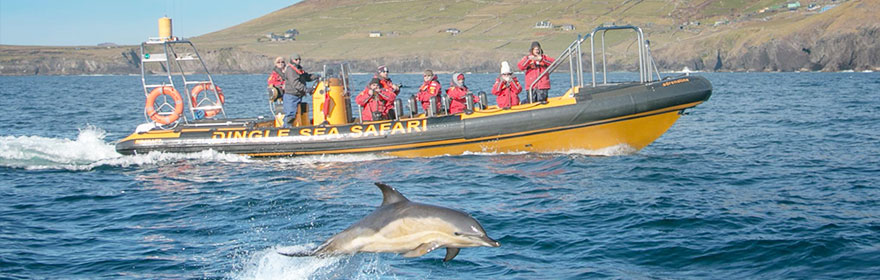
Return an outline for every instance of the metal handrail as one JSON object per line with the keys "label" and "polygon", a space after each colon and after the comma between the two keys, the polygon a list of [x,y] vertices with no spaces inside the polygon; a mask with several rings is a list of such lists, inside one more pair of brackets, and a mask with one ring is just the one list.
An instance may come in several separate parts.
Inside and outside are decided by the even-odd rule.
{"label": "metal handrail", "polygon": [[[605,35],[608,31],[630,29],[636,32],[637,36],[637,45],[639,72],[639,81],[643,83],[652,81],[655,73],[657,77],[657,81],[661,79],[659,72],[651,54],[647,41],[641,28],[630,25],[624,25],[620,26],[601,26],[597,27],[590,33],[586,35],[580,35],[559,55],[557,59],[542,72],[527,86],[528,102],[534,102],[533,96],[536,85],[541,78],[548,76],[557,69],[562,62],[567,58],[569,63],[571,88],[575,86],[575,81],[577,78],[577,87],[584,87],[583,66],[583,52],[581,46],[589,37],[591,46],[590,50],[592,86],[597,87],[596,68],[596,57],[595,36],[597,32],[601,32],[601,40],[603,85],[608,85],[607,72],[607,59],[605,41]],[[578,60],[575,62],[574,52]]]}
{"label": "metal handrail", "polygon": [[[649,53],[643,31],[638,27],[630,25],[626,25],[622,26],[600,26],[594,29],[590,35],[591,41],[591,60],[592,86],[596,88],[596,77],[595,46],[594,37],[596,32],[602,31],[602,62],[603,84],[607,84],[607,61],[605,43],[605,34],[609,31],[613,30],[632,29],[637,33],[637,42],[639,62],[639,72],[640,82],[644,83],[652,80],[651,74],[649,69],[652,67],[656,68],[656,65]],[[658,73],[658,80],[659,78],[659,70]]]}

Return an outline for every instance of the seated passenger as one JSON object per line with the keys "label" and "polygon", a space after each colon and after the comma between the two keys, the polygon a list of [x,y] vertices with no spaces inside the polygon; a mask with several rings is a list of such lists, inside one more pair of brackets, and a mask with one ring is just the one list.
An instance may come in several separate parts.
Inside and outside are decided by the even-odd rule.
{"label": "seated passenger", "polygon": [[[466,96],[469,92],[467,86],[463,83],[465,83],[465,78],[463,74],[459,73],[454,73],[452,77],[450,88],[445,91],[450,100],[449,114],[453,114],[463,112],[466,108]],[[474,103],[480,102],[478,97],[474,96]]]}
{"label": "seated passenger", "polygon": [[512,106],[519,105],[519,99],[518,94],[522,91],[522,87],[515,76],[513,76],[509,65],[507,61],[502,61],[501,74],[496,80],[492,90],[492,94],[497,96],[496,100],[499,107],[502,108],[508,108]]}
{"label": "seated passenger", "polygon": [[361,118],[362,121],[374,121],[388,119],[389,110],[387,108],[386,104],[391,103],[395,100],[396,94],[390,89],[385,89],[381,88],[379,79],[375,78],[370,81],[370,82],[367,88],[364,89],[356,98],[356,103],[362,107]]}
{"label": "seated passenger", "polygon": [[[429,111],[430,104],[430,100],[438,97],[441,91],[441,86],[436,75],[434,75],[432,70],[425,70],[423,78],[424,78],[424,82],[419,89],[419,91],[416,96],[417,100],[421,102],[422,106],[426,113]],[[435,102],[435,112],[439,112],[440,106],[439,98]]]}
{"label": "seated passenger", "polygon": [[268,87],[269,91],[269,98],[271,102],[273,102],[281,98],[283,92],[282,90],[284,82],[283,74],[282,74],[285,67],[285,63],[284,58],[279,56],[275,58],[274,63],[274,67],[267,80]]}
{"label": "seated passenger", "polygon": [[[400,94],[400,84],[394,84],[388,75],[389,71],[386,66],[382,65],[377,68],[377,74],[373,77],[379,79],[380,85],[379,83],[380,88],[385,89],[390,89],[393,93],[395,97]],[[386,103],[385,113],[390,116],[394,114],[393,110],[394,106],[393,102]]]}

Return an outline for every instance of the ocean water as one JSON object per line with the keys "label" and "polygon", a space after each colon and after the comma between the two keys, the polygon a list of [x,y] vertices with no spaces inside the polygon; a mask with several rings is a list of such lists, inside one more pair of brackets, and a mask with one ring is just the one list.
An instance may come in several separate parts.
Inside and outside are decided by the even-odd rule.
{"label": "ocean water", "polygon": [[[705,73],[714,86],[713,98],[686,114],[658,141],[638,152],[625,148],[552,154],[472,154],[410,159],[371,154],[257,159],[222,153],[118,155],[112,146],[143,121],[143,98],[139,76],[74,76],[0,77],[0,279],[325,279],[576,279],[595,278],[638,279],[761,279],[800,278],[880,279],[880,73]],[[473,215],[502,246],[497,248],[465,248],[452,262],[442,263],[444,249],[411,259],[394,254],[368,254],[320,259],[283,257],[274,252],[311,249],[372,211],[382,200],[373,182],[387,182],[412,200],[459,209]],[[268,115],[264,92],[265,75],[227,75],[214,77],[225,93],[230,117]],[[495,75],[471,74],[466,81],[474,91],[488,90]],[[405,84],[403,97],[415,91],[421,76],[392,73],[392,78]],[[567,75],[553,76],[555,89],[566,88]],[[358,74],[353,83],[359,89],[370,77]],[[613,79],[632,77],[632,73],[615,73]],[[449,74],[440,76],[445,88]]]}

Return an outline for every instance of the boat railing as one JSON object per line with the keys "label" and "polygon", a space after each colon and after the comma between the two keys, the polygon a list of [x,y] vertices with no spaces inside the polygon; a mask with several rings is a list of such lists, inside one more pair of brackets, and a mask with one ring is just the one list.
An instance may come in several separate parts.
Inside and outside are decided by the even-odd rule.
{"label": "boat railing", "polygon": [[[142,84],[145,96],[149,95],[151,90],[161,87],[170,86],[180,92],[182,98],[189,109],[189,114],[182,114],[182,121],[186,123],[191,119],[199,119],[198,112],[217,111],[226,119],[227,116],[217,88],[212,76],[207,66],[192,42],[187,40],[163,40],[155,38],[151,38],[140,45],[140,67]],[[147,63],[159,63],[167,81],[147,82]],[[200,99],[191,95],[193,89],[199,85],[207,86],[206,91],[208,95],[204,98]],[[175,76],[183,82],[182,91],[175,85]],[[151,107],[154,104],[146,104]],[[149,116],[145,115],[149,121]],[[212,94],[211,98],[207,97]]]}
{"label": "boat railing", "polygon": [[605,36],[608,31],[617,30],[624,30],[629,29],[635,31],[638,38],[636,42],[639,62],[639,75],[641,83],[646,83],[653,80],[653,74],[656,73],[658,81],[660,78],[659,71],[651,71],[657,69],[649,50],[649,41],[647,41],[641,28],[630,25],[625,25],[621,26],[600,26],[594,29],[590,34],[591,42],[591,58],[592,86],[597,87],[596,70],[595,47],[595,36],[597,32],[601,32],[602,70],[603,80],[602,84],[607,86],[607,59],[605,41]]}
{"label": "boat railing", "polygon": [[597,27],[590,33],[586,35],[579,35],[557,58],[546,70],[539,74],[533,82],[529,84],[527,90],[529,103],[534,101],[534,91],[537,84],[540,79],[551,74],[556,70],[567,60],[569,65],[570,75],[570,84],[572,88],[584,86],[583,75],[583,52],[581,47],[584,42],[589,38],[591,46],[590,51],[592,87],[597,87],[597,82],[596,73],[597,73],[595,56],[596,52],[595,38],[597,33],[600,33],[602,58],[602,85],[608,85],[607,72],[607,61],[605,41],[605,35],[608,31],[619,30],[633,30],[636,34],[637,39],[636,44],[638,47],[639,82],[644,83],[653,81],[653,78],[656,74],[657,81],[661,79],[655,63],[651,55],[649,41],[645,39],[643,31],[638,27],[630,25],[624,25],[620,26],[601,26]]}

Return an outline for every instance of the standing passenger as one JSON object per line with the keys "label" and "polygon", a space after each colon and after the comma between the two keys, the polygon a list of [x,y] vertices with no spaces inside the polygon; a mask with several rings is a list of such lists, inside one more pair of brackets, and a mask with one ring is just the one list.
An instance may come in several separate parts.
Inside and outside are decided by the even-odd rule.
{"label": "standing passenger", "polygon": [[497,96],[496,100],[499,107],[502,108],[508,108],[519,104],[518,94],[522,91],[522,87],[515,76],[513,76],[509,65],[507,61],[503,61],[501,67],[500,76],[496,80],[492,90],[492,94]]}
{"label": "standing passenger", "polygon": [[[452,81],[449,89],[446,90],[446,94],[450,99],[450,114],[460,113],[466,109],[466,95],[469,93],[468,88],[465,84],[465,78],[463,74],[459,73],[454,73],[452,77]],[[479,102],[479,98],[475,96],[474,99],[474,103]]]}
{"label": "standing passenger", "polygon": [[[529,88],[532,84],[554,61],[554,59],[544,54],[540,44],[535,40],[531,45],[529,55],[525,56],[518,64],[518,69],[525,71],[525,85],[528,95],[529,93]],[[549,75],[545,75],[539,79],[535,86],[534,93],[535,101],[544,104],[547,102],[548,93],[550,86]]]}
{"label": "standing passenger", "polygon": [[300,65],[301,59],[300,54],[293,54],[290,58],[290,62],[286,68],[284,68],[283,75],[285,81],[283,87],[284,93],[283,98],[283,111],[285,116],[284,123],[285,121],[284,127],[288,128],[292,127],[292,123],[295,121],[298,107],[302,97],[306,95],[306,83],[318,79],[319,75],[310,74],[304,71]]}
{"label": "standing passenger", "polygon": [[373,78],[368,85],[356,98],[356,103],[362,107],[361,118],[362,121],[375,121],[387,119],[388,115],[386,108],[386,103],[393,103],[396,97],[395,93],[389,89],[380,88],[380,80],[377,78]]}

